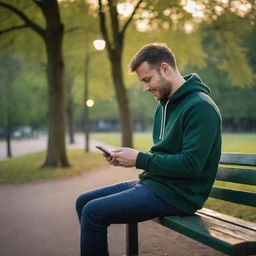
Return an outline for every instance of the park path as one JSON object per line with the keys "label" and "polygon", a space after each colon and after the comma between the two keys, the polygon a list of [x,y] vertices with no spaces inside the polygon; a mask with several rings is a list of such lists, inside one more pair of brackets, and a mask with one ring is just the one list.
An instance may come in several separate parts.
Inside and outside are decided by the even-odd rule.
{"label": "park path", "polygon": [[[21,156],[37,152],[44,151],[47,149],[47,136],[45,135],[41,135],[36,138],[18,139],[13,139],[11,142],[11,147],[13,155],[13,157]],[[67,141],[67,147],[70,148],[77,148],[84,149],[85,147],[84,135],[78,132],[75,136],[75,143],[70,145]],[[102,145],[107,148],[111,150],[112,146],[105,143],[94,140],[91,139],[89,145],[91,151],[96,151],[98,150],[94,147],[98,144]],[[0,140],[0,160],[5,160],[7,155],[6,152],[7,151],[6,147],[6,143],[4,140]],[[68,138],[65,139],[68,141]]]}
{"label": "park path", "polygon": [[[74,208],[75,201],[78,195],[85,191],[98,187],[113,184],[119,182],[136,179],[140,171],[133,168],[129,168],[113,167],[106,165],[106,167],[95,169],[73,177],[62,179],[28,184],[6,185],[0,185],[0,256],[79,256],[79,227]],[[140,256],[158,256],[162,255],[183,256],[223,256],[223,254],[170,230],[150,221],[139,224]],[[111,256],[120,256],[125,255],[125,225],[111,225],[109,229],[109,247]]]}

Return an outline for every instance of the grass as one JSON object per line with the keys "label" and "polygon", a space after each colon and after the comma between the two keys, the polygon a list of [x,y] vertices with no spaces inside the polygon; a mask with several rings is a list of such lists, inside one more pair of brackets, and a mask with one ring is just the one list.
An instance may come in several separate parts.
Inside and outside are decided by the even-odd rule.
{"label": "grass", "polygon": [[104,158],[98,153],[86,153],[82,150],[77,149],[68,150],[69,159],[72,164],[72,166],[68,168],[47,168],[39,169],[45,158],[45,152],[36,153],[25,156],[14,158],[4,161],[0,161],[0,184],[9,184],[24,183],[42,181],[52,179],[57,179],[74,176],[82,173],[89,170],[106,165]]}
{"label": "grass", "polygon": [[[209,208],[220,212],[226,214],[236,217],[244,219],[249,221],[256,222],[256,208],[254,207],[247,206],[233,203],[216,199],[212,198],[209,198],[206,203],[204,207]],[[256,193],[256,186],[239,184],[229,182],[217,181],[216,181],[214,185],[218,187],[222,187],[229,188],[236,190],[238,190],[252,192]]]}
{"label": "grass", "polygon": [[256,134],[223,134],[223,138],[222,149],[223,152],[231,152],[250,153],[256,153]]}
{"label": "grass", "polygon": [[[148,151],[152,145],[153,141],[152,140],[152,136],[150,132],[136,132],[138,133],[134,133],[134,147],[136,150],[143,151]],[[105,142],[106,143],[110,144],[117,147],[121,146],[121,134],[116,132],[112,132],[114,133],[93,133],[92,136],[93,139]]]}
{"label": "grass", "polygon": [[[223,134],[223,138],[222,149],[223,152],[235,152],[252,153],[256,153],[256,134]],[[134,148],[140,151],[145,151],[143,152],[148,152],[153,143],[152,139],[152,135],[150,132],[142,133],[136,132],[138,133],[134,133]],[[121,133],[96,133],[92,134],[92,138],[118,147],[121,145]]]}

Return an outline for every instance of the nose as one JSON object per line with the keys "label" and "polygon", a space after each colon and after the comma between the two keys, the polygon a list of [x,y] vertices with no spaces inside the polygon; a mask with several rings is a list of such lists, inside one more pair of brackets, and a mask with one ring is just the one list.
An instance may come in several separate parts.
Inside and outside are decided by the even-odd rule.
{"label": "nose", "polygon": [[143,91],[146,92],[150,91],[150,87],[148,85],[144,84],[143,85]]}

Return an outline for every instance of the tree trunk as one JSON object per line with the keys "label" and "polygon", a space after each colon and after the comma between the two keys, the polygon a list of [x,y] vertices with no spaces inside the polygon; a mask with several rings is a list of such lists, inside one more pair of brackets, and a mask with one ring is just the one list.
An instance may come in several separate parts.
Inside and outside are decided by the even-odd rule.
{"label": "tree trunk", "polygon": [[70,144],[74,144],[75,143],[74,136],[74,130],[73,105],[74,105],[73,102],[72,94],[71,94],[73,83],[73,78],[69,77],[66,79],[67,91],[67,120],[68,128],[69,142]]}
{"label": "tree trunk", "polygon": [[53,4],[53,1],[48,0],[44,10],[47,23],[47,27],[45,39],[48,63],[47,64],[48,93],[49,105],[48,128],[48,147],[47,156],[43,167],[57,167],[59,164],[63,167],[68,167],[69,163],[67,158],[65,144],[65,130],[66,122],[65,99],[64,72],[64,66],[62,52],[62,46],[64,27],[60,22],[59,17],[59,12],[57,4]]}
{"label": "tree trunk", "polygon": [[125,147],[133,147],[133,140],[132,133],[133,135],[132,122],[131,113],[130,111],[128,98],[126,90],[123,79],[123,76],[121,64],[121,57],[112,57],[111,60],[111,66],[112,74],[115,90],[116,95],[118,103],[120,118],[121,122],[122,136],[122,146]]}
{"label": "tree trunk", "polygon": [[[110,17],[111,23],[111,27],[112,28],[108,29],[105,12],[104,5],[102,0],[98,0],[99,7],[98,9],[98,13],[100,21],[100,27],[103,37],[106,42],[106,46],[109,57],[111,64],[111,69],[114,86],[118,104],[120,117],[121,121],[122,131],[122,146],[127,147],[133,147],[132,126],[132,122],[131,113],[129,107],[129,103],[123,78],[122,69],[122,54],[124,46],[124,42],[125,32],[128,26],[132,20],[135,13],[139,6],[144,0],[139,0],[134,8],[132,13],[121,28],[119,21],[117,7],[117,1],[107,1],[108,13]],[[112,39],[109,38],[112,37]]]}
{"label": "tree trunk", "polygon": [[12,127],[11,122],[11,115],[9,109],[7,112],[7,118],[6,133],[6,137],[7,153],[7,157],[11,158],[12,157],[11,144],[11,132],[12,130],[11,125]]}

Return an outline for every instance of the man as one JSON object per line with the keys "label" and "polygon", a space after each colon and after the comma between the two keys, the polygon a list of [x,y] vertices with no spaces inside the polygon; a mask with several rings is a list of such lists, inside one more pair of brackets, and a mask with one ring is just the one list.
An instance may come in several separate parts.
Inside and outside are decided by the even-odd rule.
{"label": "man", "polygon": [[139,152],[130,148],[117,148],[112,153],[112,157],[105,156],[109,163],[116,166],[133,167],[144,170],[139,176],[139,181],[132,181],[94,190],[81,195],[77,200],[76,208],[81,226],[81,255],[100,256],[108,255],[107,240],[107,228],[110,224],[139,222],[166,215],[190,215],[202,207],[208,196],[214,181],[221,152],[221,118],[218,108],[209,96],[210,90],[201,80],[197,74],[192,74],[182,77],[177,68],[174,54],[163,44],[149,44],[140,50],[130,64],[131,71],[136,73],[143,86],[144,91],[150,92],[159,103],[156,109],[154,120],[153,133],[154,144],[148,153]]}

